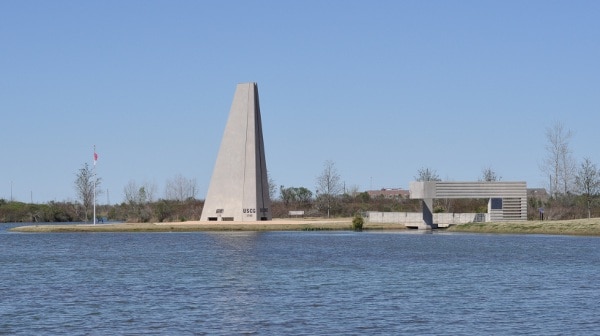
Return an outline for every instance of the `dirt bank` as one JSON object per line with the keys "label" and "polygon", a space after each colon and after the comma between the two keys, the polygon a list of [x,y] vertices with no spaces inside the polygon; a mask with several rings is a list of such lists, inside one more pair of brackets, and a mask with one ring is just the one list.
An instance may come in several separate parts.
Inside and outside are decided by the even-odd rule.
{"label": "dirt bank", "polygon": [[[13,228],[11,231],[20,232],[175,232],[210,231],[301,231],[324,230],[352,230],[351,218],[345,218],[341,219],[296,219],[292,220],[284,219],[276,219],[271,221],[257,222],[203,222],[197,221],[162,223],[130,223],[108,224],[75,224],[53,225],[32,225]],[[364,230],[401,230],[405,229],[405,225],[393,224],[372,223],[364,226]]]}

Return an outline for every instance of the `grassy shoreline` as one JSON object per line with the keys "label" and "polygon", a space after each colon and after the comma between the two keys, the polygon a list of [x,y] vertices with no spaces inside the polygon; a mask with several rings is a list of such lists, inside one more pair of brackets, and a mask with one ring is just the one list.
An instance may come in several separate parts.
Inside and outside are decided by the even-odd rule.
{"label": "grassy shoreline", "polygon": [[492,233],[503,234],[539,234],[562,235],[596,236],[600,236],[600,218],[594,218],[590,219],[561,220],[553,221],[537,221],[515,222],[481,223],[472,223],[461,225],[451,226],[446,230],[450,232]]}
{"label": "grassy shoreline", "polygon": [[[343,218],[341,219],[305,219],[295,220],[277,219],[267,222],[184,222],[162,223],[135,223],[101,224],[94,225],[88,224],[34,225],[22,226],[9,229],[14,232],[114,232],[183,232],[206,231],[309,231],[332,230],[347,231],[352,230],[352,218]],[[537,221],[494,223],[472,223],[452,226],[444,230],[448,232],[486,233],[503,234],[542,234],[565,235],[600,236],[600,217],[591,219],[585,219],[554,221]],[[363,230],[406,230],[405,226],[401,224],[385,223],[365,223]]]}
{"label": "grassy shoreline", "polygon": [[[344,219],[322,220],[307,219],[303,220],[275,220],[267,222],[200,222],[196,221],[164,223],[134,223],[100,224],[95,225],[87,224],[34,225],[22,226],[10,229],[10,231],[17,232],[29,232],[33,233],[52,232],[183,232],[206,231],[309,231],[332,230],[352,230],[352,218],[342,218]],[[365,225],[365,229],[372,230],[403,230],[406,226],[399,224],[388,224],[374,223],[369,225]]]}

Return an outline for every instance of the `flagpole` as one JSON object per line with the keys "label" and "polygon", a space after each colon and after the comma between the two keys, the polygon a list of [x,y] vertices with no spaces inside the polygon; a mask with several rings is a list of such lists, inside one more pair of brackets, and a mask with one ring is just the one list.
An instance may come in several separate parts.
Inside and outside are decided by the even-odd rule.
{"label": "flagpole", "polygon": [[95,226],[96,222],[96,176],[96,160],[97,156],[96,151],[96,147],[94,144],[94,157],[93,180],[94,186],[93,191],[94,195],[93,200],[93,223]]}

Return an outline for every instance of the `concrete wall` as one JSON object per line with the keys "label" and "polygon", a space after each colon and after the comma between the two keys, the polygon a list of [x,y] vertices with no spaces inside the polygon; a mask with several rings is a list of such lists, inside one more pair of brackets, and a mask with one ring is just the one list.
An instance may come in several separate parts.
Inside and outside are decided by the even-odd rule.
{"label": "concrete wall", "polygon": [[399,224],[416,223],[422,222],[422,214],[414,212],[378,212],[369,211],[367,214],[367,222],[380,223],[395,223]]}
{"label": "concrete wall", "polygon": [[[379,212],[369,211],[367,214],[367,222],[378,223],[392,223],[403,224],[409,227],[421,227],[423,224],[422,213],[414,212]],[[465,223],[489,221],[489,214],[467,213],[433,213],[433,222],[437,224],[441,227],[446,227],[450,225],[467,224]]]}

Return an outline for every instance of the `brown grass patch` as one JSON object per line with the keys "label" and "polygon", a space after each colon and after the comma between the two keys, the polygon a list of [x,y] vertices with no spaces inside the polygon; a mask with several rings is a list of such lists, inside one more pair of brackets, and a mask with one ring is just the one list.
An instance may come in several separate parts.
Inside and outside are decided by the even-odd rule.
{"label": "brown grass patch", "polygon": [[600,218],[594,218],[590,219],[563,220],[551,221],[539,221],[488,223],[472,223],[453,226],[448,228],[447,231],[458,232],[493,233],[514,234],[543,234],[574,235],[600,236]]}

